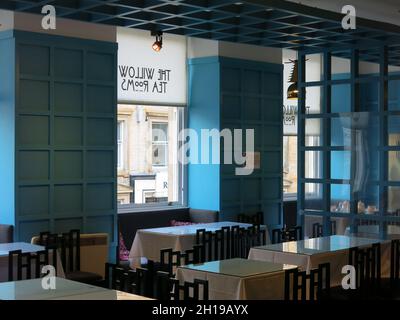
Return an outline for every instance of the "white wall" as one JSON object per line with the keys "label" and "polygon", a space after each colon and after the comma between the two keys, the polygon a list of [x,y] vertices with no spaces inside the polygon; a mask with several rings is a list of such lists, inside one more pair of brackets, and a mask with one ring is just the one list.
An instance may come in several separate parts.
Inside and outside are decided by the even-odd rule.
{"label": "white wall", "polygon": [[344,0],[286,0],[293,2],[300,3],[304,5],[341,13],[342,8],[346,5],[352,5],[356,8],[357,16],[364,18],[392,24],[400,25],[400,0],[350,0],[352,1]]}
{"label": "white wall", "polygon": [[0,10],[0,31],[11,30],[10,29],[55,35],[72,37],[95,40],[112,42],[116,42],[116,27],[98,24],[89,23],[76,20],[57,18],[56,23],[56,30],[46,30],[42,28],[42,19],[45,15],[41,15],[26,13]]}
{"label": "white wall", "polygon": [[188,59],[215,56],[220,56],[232,58],[265,62],[281,64],[282,62],[282,49],[278,48],[265,47],[229,42],[211,40],[195,38],[188,38]]}

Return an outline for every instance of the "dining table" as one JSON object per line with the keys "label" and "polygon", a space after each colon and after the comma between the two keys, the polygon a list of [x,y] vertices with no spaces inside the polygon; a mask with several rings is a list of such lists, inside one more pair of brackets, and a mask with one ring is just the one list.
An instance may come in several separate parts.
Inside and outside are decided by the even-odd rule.
{"label": "dining table", "polygon": [[[162,249],[171,248],[175,251],[183,252],[192,248],[196,243],[196,231],[199,229],[204,229],[207,231],[215,232],[223,227],[229,227],[238,226],[242,228],[247,228],[252,226],[252,224],[225,221],[220,222],[176,226],[156,228],[138,230],[135,236],[129,255],[130,266],[133,268],[139,267],[146,259],[159,262],[160,258],[160,252]],[[266,230],[266,243],[270,243],[270,239],[267,228],[264,226],[260,226]]]}
{"label": "dining table", "polygon": [[54,282],[54,286],[50,286],[51,282],[49,278],[41,278],[9,282],[0,283],[0,300],[153,300],[149,298],[137,295],[87,284],[73,281],[62,278],[55,277]]}
{"label": "dining table", "polygon": [[365,248],[377,244],[381,244],[381,270],[382,276],[388,276],[390,273],[390,241],[386,240],[351,236],[337,235],[332,236],[313,238],[303,240],[286,242],[250,248],[248,259],[276,263],[291,264],[299,266],[299,269],[309,272],[311,269],[318,268],[318,265],[324,263],[330,263],[331,279],[331,285],[336,286],[341,285],[342,279],[346,274],[342,273],[343,267],[349,264],[349,248]]}
{"label": "dining table", "polygon": [[178,267],[176,273],[176,277],[180,283],[184,283],[185,281],[192,282],[196,279],[208,281],[209,295],[210,300],[284,300],[284,292],[285,270],[296,268],[298,266],[276,263],[258,261],[238,258],[224,260],[207,262],[199,264],[191,264]]}
{"label": "dining table", "polygon": [[[0,243],[0,282],[8,281],[9,257],[9,252],[17,250],[21,250],[23,254],[24,253],[33,253],[45,250],[45,247],[43,246],[22,242],[16,242],[12,243]],[[57,265],[56,274],[58,277],[65,278],[65,274],[64,271],[59,254],[57,252]],[[52,261],[52,252],[49,252],[49,261]],[[32,261],[32,269],[35,270],[35,268],[34,261]],[[14,270],[17,269],[15,264]]]}

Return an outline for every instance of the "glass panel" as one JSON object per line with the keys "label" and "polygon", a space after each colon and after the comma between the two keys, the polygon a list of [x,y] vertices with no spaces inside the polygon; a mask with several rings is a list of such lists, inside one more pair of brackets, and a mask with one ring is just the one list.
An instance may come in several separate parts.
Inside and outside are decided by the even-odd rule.
{"label": "glass panel", "polygon": [[339,118],[332,118],[331,121],[331,146],[338,146],[342,147],[351,145],[351,118],[349,117],[341,117]]}
{"label": "glass panel", "polygon": [[181,165],[178,160],[179,149],[178,134],[182,118],[180,108],[170,107],[127,105],[118,105],[118,121],[123,122],[124,126],[118,128],[118,135],[123,138],[118,140],[119,159],[123,159],[122,164],[117,169],[118,177],[117,204],[122,205],[144,205],[150,203],[161,203],[178,202],[181,188],[180,183]]}
{"label": "glass panel", "polygon": [[349,151],[335,151],[331,152],[331,179],[349,180],[350,178],[351,164],[351,152]]}
{"label": "glass panel", "polygon": [[389,107],[389,111],[400,111],[400,80],[390,80],[388,84],[388,91]]}
{"label": "glass panel", "polygon": [[322,168],[323,158],[322,160],[323,153],[319,151],[306,151],[305,154],[305,178],[312,179],[322,179]]}
{"label": "glass panel", "polygon": [[307,210],[311,210],[322,211],[323,209],[323,186],[322,184],[312,183],[307,183],[304,185],[305,191],[305,197],[304,208]]}
{"label": "glass panel", "polygon": [[360,184],[360,186],[357,182],[354,184],[353,191],[358,194],[357,210],[358,214],[364,214],[369,215],[378,214],[379,210],[379,186],[366,183],[364,185]]}
{"label": "glass panel", "polygon": [[344,213],[350,213],[350,185],[344,185],[332,184],[331,187],[331,212]]}
{"label": "glass panel", "polygon": [[379,109],[379,82],[368,82],[364,83],[360,83],[360,87],[359,85],[360,90],[359,101],[360,111],[366,111],[371,112],[378,111]]}
{"label": "glass panel", "polygon": [[297,193],[297,136],[284,136],[283,143],[283,164],[284,182],[283,180],[284,188],[284,193],[293,193],[291,194]]}
{"label": "glass panel", "polygon": [[360,219],[355,221],[355,233],[351,234],[354,236],[366,238],[379,238],[379,224],[377,221]]}
{"label": "glass panel", "polygon": [[388,212],[392,214],[396,214],[396,215],[400,213],[400,187],[388,187],[387,193],[388,201]]}
{"label": "glass panel", "polygon": [[322,113],[322,103],[323,91],[321,86],[314,86],[310,87],[306,87],[306,98],[305,100],[306,114],[317,114]]}
{"label": "glass panel", "polygon": [[304,218],[304,235],[305,239],[310,238],[315,238],[323,236],[323,217],[314,215],[306,215]]}
{"label": "glass panel", "polygon": [[387,142],[389,146],[400,146],[400,116],[390,116],[388,119],[388,142]]}
{"label": "glass panel", "polygon": [[343,51],[341,52],[336,52],[332,53],[331,62],[331,64],[332,80],[349,79],[351,74],[351,52],[349,51]]}
{"label": "glass panel", "polygon": [[350,222],[349,218],[337,217],[332,217],[330,218],[331,230],[331,235],[348,235],[350,230],[349,229]]}
{"label": "glass panel", "polygon": [[351,110],[351,85],[349,84],[342,84],[338,85],[332,85],[331,88],[331,112],[333,113],[337,113],[350,112]]}
{"label": "glass panel", "polygon": [[388,177],[389,181],[400,181],[400,150],[398,151],[392,151],[388,152]]}
{"label": "glass panel", "polygon": [[306,82],[321,81],[322,81],[323,77],[323,55],[319,53],[318,54],[314,54],[306,55]]}
{"label": "glass panel", "polygon": [[395,221],[393,222],[388,222],[385,224],[387,236],[388,239],[399,239],[400,237],[400,222]]}
{"label": "glass panel", "polygon": [[380,56],[380,48],[367,48],[369,49],[359,50],[359,69],[360,77],[364,77],[379,76],[380,68],[379,62]]}
{"label": "glass panel", "polygon": [[321,146],[322,119],[306,119],[305,122],[305,136],[306,134],[305,141],[305,146]]}

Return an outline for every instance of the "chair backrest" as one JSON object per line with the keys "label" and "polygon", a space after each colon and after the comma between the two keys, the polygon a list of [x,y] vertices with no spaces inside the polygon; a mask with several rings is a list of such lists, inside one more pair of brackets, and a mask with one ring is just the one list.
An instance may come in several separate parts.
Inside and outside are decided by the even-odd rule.
{"label": "chair backrest", "polygon": [[362,248],[349,248],[349,265],[355,266],[356,274],[356,289],[357,294],[364,296],[373,295],[380,288],[381,278],[381,248],[379,243],[371,245],[371,247],[360,249]]}
{"label": "chair backrest", "polygon": [[195,245],[194,244],[193,249],[189,249],[187,250],[183,253],[181,253],[181,258],[184,259],[184,263],[185,265],[190,264],[195,264],[204,263],[205,261],[205,253],[204,246],[202,245]]}
{"label": "chair backrest", "polygon": [[251,214],[246,214],[242,213],[237,216],[237,222],[243,223],[247,223],[263,225],[264,223],[264,213],[260,211],[255,214],[249,215]]}
{"label": "chair backrest", "polygon": [[300,226],[294,226],[296,227],[277,229],[273,229],[272,232],[272,243],[274,244],[284,242],[294,241],[298,241],[303,239],[302,232],[302,227]]}
{"label": "chair backrest", "polygon": [[156,275],[156,291],[155,298],[159,300],[166,301],[172,300],[177,301],[182,300],[187,301],[191,301],[208,300],[209,294],[208,281],[196,279],[192,282],[185,282],[182,286],[177,279],[170,277],[168,273],[160,271],[158,271]]}
{"label": "chair backrest", "polygon": [[180,251],[173,251],[172,247],[167,249],[162,249],[160,252],[160,269],[166,272],[171,276],[175,275],[174,274],[175,268],[181,265],[182,259],[182,255]]}
{"label": "chair backrest", "polygon": [[398,286],[400,278],[400,241],[399,239],[395,239],[391,241],[391,247],[390,276],[390,281],[392,286]]}
{"label": "chair backrest", "polygon": [[70,233],[63,233],[60,240],[61,246],[61,257],[63,266],[65,271],[67,272],[80,271],[80,230],[70,230]]}
{"label": "chair backrest", "polygon": [[215,231],[212,236],[213,240],[214,248],[213,256],[213,260],[222,260],[229,259],[231,256],[231,231],[230,227],[224,227],[219,230]]}
{"label": "chair backrest", "polygon": [[[8,281],[12,281],[29,279],[40,278],[42,274],[42,268],[45,266],[52,265],[57,271],[57,255],[55,249],[44,249],[46,250],[39,251],[32,253],[30,252],[24,253],[20,250],[10,251],[8,257]],[[52,261],[50,261],[50,251],[52,256]]]}
{"label": "chair backrest", "polygon": [[0,224],[0,243],[12,243],[13,241],[13,237],[14,227],[11,225]]}
{"label": "chair backrest", "polygon": [[205,261],[212,261],[213,259],[213,233],[210,231],[206,231],[206,229],[197,229],[196,232],[196,244],[198,245],[202,245],[203,247],[203,251],[205,259]]}
{"label": "chair backrest", "polygon": [[329,297],[330,285],[330,266],[329,262],[324,264],[320,264],[317,269],[313,269],[308,273],[305,271],[299,271],[298,268],[286,270],[285,275],[284,299],[287,301],[304,301],[308,300],[312,301],[317,300],[321,300]]}
{"label": "chair backrest", "polygon": [[148,270],[143,268],[136,268],[135,270],[129,269],[130,270],[124,269],[115,264],[109,263],[105,263],[105,277],[104,284],[105,288],[117,290],[139,295],[151,297],[153,296],[153,292],[148,288],[149,280],[150,275]]}

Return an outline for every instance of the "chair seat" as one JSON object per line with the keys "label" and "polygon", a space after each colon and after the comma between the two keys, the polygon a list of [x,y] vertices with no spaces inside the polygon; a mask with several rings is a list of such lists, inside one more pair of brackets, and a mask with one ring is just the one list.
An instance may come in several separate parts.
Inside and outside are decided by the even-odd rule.
{"label": "chair seat", "polygon": [[102,276],[98,274],[90,272],[80,271],[74,271],[70,272],[66,272],[65,277],[69,280],[86,283],[91,284],[95,283],[102,280]]}

